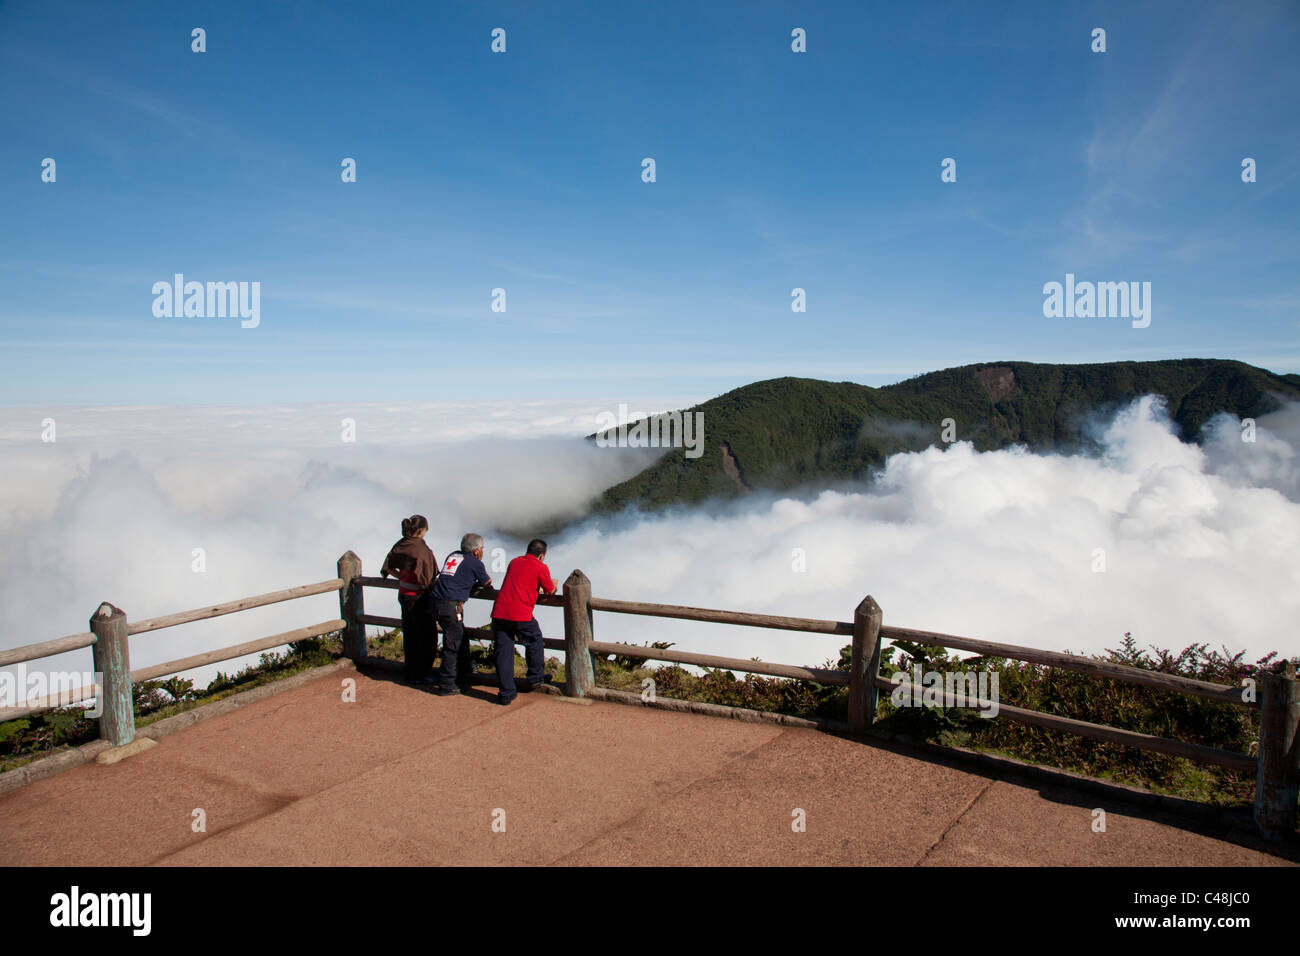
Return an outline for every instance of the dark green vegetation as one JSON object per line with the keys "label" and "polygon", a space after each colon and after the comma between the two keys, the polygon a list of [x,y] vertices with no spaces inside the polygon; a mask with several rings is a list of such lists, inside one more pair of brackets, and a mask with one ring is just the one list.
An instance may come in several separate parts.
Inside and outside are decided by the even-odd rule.
{"label": "dark green vegetation", "polygon": [[[1244,753],[1259,737],[1260,711],[1058,669],[997,658],[956,659],[940,647],[915,645],[899,641],[884,649],[880,673],[887,678],[918,663],[924,672],[998,672],[1000,703]],[[881,730],[941,745],[980,750],[1221,806],[1250,805],[1254,791],[1253,775],[1063,733],[1047,731],[997,717],[987,719],[974,710],[936,707],[894,706],[888,693],[880,692],[876,725]],[[811,718],[847,720],[848,688],[751,675],[738,678],[728,670],[706,669],[698,676],[672,664],[650,670],[627,658],[597,660],[597,684],[640,694],[644,678],[654,678],[657,696],[715,703]],[[1274,652],[1252,665],[1197,643],[1176,654],[1164,650],[1142,651],[1128,633],[1120,647],[1094,658],[1234,686],[1275,660]],[[839,660],[823,666],[848,671],[850,648],[845,646]]]}
{"label": "dark green vegetation", "polygon": [[1186,359],[1169,361],[1063,365],[1004,362],[959,367],[931,373],[881,388],[797,378],[767,380],[737,389],[687,411],[704,413],[704,455],[693,460],[677,447],[638,475],[607,490],[595,504],[596,512],[612,512],[630,505],[653,508],[738,496],[748,490],[784,491],[868,477],[890,455],[940,443],[944,419],[955,421],[955,437],[985,451],[1022,443],[1037,451],[1077,451],[1093,444],[1088,424],[1145,394],[1161,395],[1184,440],[1196,441],[1203,425],[1219,411],[1255,418],[1279,407],[1275,394],[1300,400],[1300,375],[1280,375],[1233,360]]}

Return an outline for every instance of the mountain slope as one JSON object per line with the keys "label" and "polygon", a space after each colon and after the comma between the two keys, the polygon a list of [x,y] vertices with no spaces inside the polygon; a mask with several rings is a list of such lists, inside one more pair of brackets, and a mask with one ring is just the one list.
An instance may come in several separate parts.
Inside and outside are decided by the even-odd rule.
{"label": "mountain slope", "polygon": [[864,476],[893,453],[939,444],[945,418],[955,422],[955,437],[985,451],[1021,442],[1036,450],[1069,450],[1088,444],[1086,423],[1098,413],[1109,413],[1143,394],[1162,395],[1185,440],[1195,440],[1206,421],[1220,410],[1254,418],[1278,407],[1275,394],[1300,400],[1300,375],[1280,375],[1236,361],[1203,359],[1063,365],[1016,362],[987,363],[937,371],[882,388],[797,378],[774,379],[739,388],[686,411],[704,413],[704,455],[693,460],[677,448],[637,475],[605,491],[594,510],[607,513],[633,503],[649,508],[737,496],[758,489],[782,491],[813,483],[825,484]]}

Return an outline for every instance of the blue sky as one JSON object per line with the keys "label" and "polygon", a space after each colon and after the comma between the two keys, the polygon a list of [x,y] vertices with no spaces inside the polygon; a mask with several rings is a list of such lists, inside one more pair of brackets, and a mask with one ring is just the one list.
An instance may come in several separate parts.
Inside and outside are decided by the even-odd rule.
{"label": "blue sky", "polygon": [[[1098,361],[1214,355],[1300,372],[1300,7],[1293,2],[820,4],[749,3],[75,4],[6,0],[0,6],[0,403],[38,405],[451,399],[707,397],[751,381],[788,374],[881,384],[923,371],[983,360]],[[1152,282],[1153,321],[1044,318],[1042,285],[1070,272],[1080,279]],[[194,280],[261,282],[261,325],[242,330],[237,319],[154,317],[152,285],[179,271]],[[792,28],[807,30],[808,53],[790,52]],[[1107,53],[1090,52],[1092,28],[1107,29]],[[357,183],[340,182],[342,158],[356,158]],[[492,28],[507,30],[507,53],[490,52]],[[957,183],[939,181],[944,157],[957,159]],[[191,28],[207,30],[207,53],[191,52]],[[1245,156],[1258,161],[1258,183],[1240,181]],[[657,183],[641,182],[641,158],[656,159]],[[808,312],[790,311],[792,288],[806,289]],[[506,289],[507,313],[491,312],[491,289]],[[57,183],[41,182],[43,158],[57,160]]]}

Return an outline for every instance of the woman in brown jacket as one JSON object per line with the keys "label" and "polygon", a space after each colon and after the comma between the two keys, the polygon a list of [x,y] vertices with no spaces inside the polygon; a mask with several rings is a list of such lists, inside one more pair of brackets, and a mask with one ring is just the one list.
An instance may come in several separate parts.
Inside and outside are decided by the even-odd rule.
{"label": "woman in brown jacket", "polygon": [[427,519],[420,514],[402,520],[402,537],[390,550],[381,569],[381,576],[393,575],[400,583],[398,595],[402,621],[406,679],[411,683],[433,684],[432,666],[436,641],[436,627],[429,590],[438,566],[435,556],[423,540],[428,528]]}

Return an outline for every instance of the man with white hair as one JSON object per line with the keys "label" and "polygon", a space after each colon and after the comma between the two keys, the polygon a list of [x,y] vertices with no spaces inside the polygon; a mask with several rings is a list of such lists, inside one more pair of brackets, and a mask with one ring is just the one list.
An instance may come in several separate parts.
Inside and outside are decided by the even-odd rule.
{"label": "man with white hair", "polygon": [[493,584],[483,564],[484,542],[480,534],[467,533],[462,538],[459,550],[448,555],[429,592],[435,617],[443,632],[443,645],[436,692],[441,695],[461,694],[463,688],[469,686],[472,667],[468,641],[464,639],[463,604],[474,592]]}

